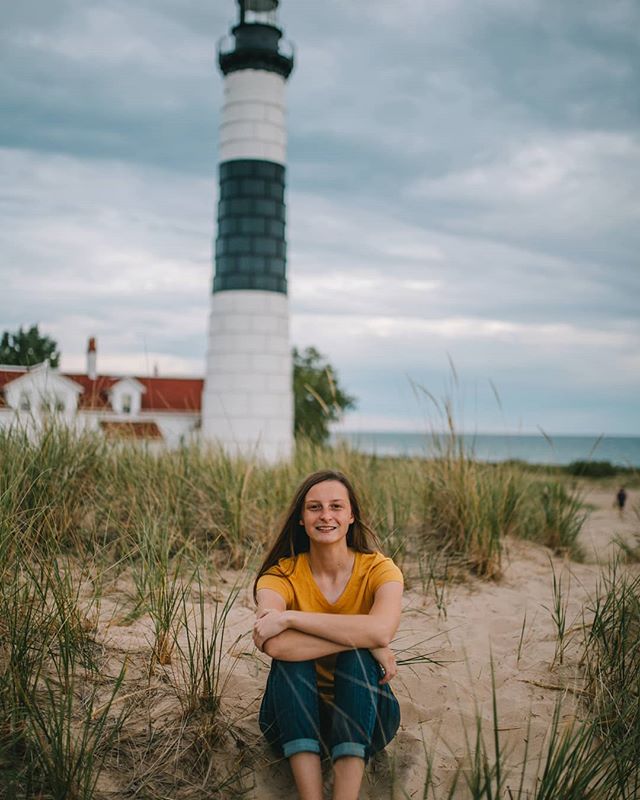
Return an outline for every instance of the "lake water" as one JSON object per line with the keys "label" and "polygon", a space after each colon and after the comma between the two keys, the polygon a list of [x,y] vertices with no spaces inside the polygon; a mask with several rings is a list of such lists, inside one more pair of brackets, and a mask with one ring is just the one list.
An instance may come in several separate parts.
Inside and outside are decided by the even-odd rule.
{"label": "lake water", "polygon": [[[514,459],[537,464],[565,465],[577,460],[609,461],[614,464],[629,467],[640,467],[640,437],[608,436],[604,437],[559,435],[546,438],[541,435],[520,435],[462,434],[457,437],[464,442],[465,449],[477,459],[482,461],[497,462]],[[438,438],[446,447],[447,435],[435,437],[429,434],[418,433],[360,432],[356,433],[340,432],[332,436],[332,442],[345,441],[359,451],[381,455],[400,455],[430,457],[438,454]]]}

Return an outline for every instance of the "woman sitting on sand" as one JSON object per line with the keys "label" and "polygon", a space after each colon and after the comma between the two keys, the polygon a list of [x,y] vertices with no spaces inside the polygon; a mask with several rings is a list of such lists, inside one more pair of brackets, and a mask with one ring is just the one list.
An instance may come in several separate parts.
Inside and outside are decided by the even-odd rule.
{"label": "woman sitting on sand", "polygon": [[395,734],[400,722],[399,705],[388,683],[397,673],[395,658],[389,646],[399,624],[403,583],[402,574],[393,561],[379,552],[375,535],[363,520],[355,492],[343,473],[323,470],[307,476],[296,492],[284,525],[260,569],[253,587],[258,609],[253,634],[256,646],[273,659],[260,712],[260,727],[268,741],[288,759],[301,800],[322,800],[321,750],[327,749],[332,759],[334,772],[333,800],[357,799],[365,765],[370,755],[385,747]]}

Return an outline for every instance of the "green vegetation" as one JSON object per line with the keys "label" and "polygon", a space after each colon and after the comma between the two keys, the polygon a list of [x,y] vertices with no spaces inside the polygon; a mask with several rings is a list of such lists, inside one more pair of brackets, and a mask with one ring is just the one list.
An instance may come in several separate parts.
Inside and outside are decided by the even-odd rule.
{"label": "green vegetation", "polygon": [[568,638],[567,614],[569,599],[569,587],[563,587],[563,574],[557,575],[552,561],[550,559],[550,563],[552,574],[553,587],[552,603],[551,607],[547,609],[550,613],[553,621],[556,633],[556,645],[552,667],[556,664],[563,665],[564,653],[568,644]]}
{"label": "green vegetation", "polygon": [[56,342],[51,337],[40,334],[37,324],[25,331],[21,326],[16,333],[3,332],[0,342],[0,364],[16,366],[32,366],[48,360],[53,368],[58,366],[60,355]]}
{"label": "green vegetation", "polygon": [[[247,712],[242,703],[224,705],[233,660],[224,639],[228,615],[242,587],[224,583],[220,570],[241,567],[241,580],[249,579],[255,559],[269,541],[297,483],[309,472],[328,465],[345,471],[353,480],[385,547],[403,566],[409,583],[423,588],[446,618],[448,578],[469,571],[483,578],[500,578],[504,535],[525,536],[569,552],[585,516],[575,491],[515,465],[483,465],[468,457],[455,442],[433,460],[379,458],[300,439],[292,462],[270,466],[195,447],[156,452],[133,446],[109,446],[101,437],[50,426],[35,440],[17,431],[0,431],[0,784],[17,800],[30,797],[87,799],[104,797],[104,780],[119,796],[232,798],[254,758],[241,724]],[[114,622],[134,629],[135,644],[124,653],[109,643],[109,626]],[[477,764],[486,777],[496,774],[477,742]],[[438,663],[435,654],[408,657],[401,663]],[[476,781],[473,796],[489,796]],[[602,726],[608,718],[606,710],[596,712]],[[554,755],[565,740],[559,732]],[[238,650],[252,649],[249,639]]]}
{"label": "green vegetation", "polygon": [[624,573],[614,563],[605,578],[591,610],[593,615],[585,648],[585,660],[587,675],[587,691],[598,734],[611,758],[611,775],[617,786],[619,800],[631,800],[640,796],[640,576],[634,577]]}
{"label": "green vegetation", "polygon": [[[222,566],[242,567],[269,539],[296,485],[307,473],[327,464],[345,471],[358,487],[372,523],[388,551],[400,561],[437,551],[452,564],[464,565],[482,577],[500,577],[503,536],[510,534],[539,541],[557,551],[575,553],[577,537],[586,515],[576,488],[548,479],[543,480],[514,465],[495,466],[476,462],[454,442],[438,459],[388,459],[354,452],[345,446],[329,448],[299,439],[293,461],[272,466],[228,456],[218,451],[195,447],[156,452],[133,446],[109,447],[99,435],[77,435],[65,428],[50,427],[34,442],[25,433],[0,431],[0,522],[18,534],[25,550],[92,555],[106,565],[125,559],[127,564],[145,563],[144,576],[161,569],[170,577],[171,561],[180,556],[186,563],[209,557]],[[9,559],[15,536],[0,542]],[[152,588],[140,586],[140,600]]]}
{"label": "green vegetation", "polygon": [[583,509],[583,502],[579,490],[574,486],[568,487],[562,483],[546,481],[537,485],[539,505],[542,511],[542,527],[537,538],[557,554],[568,553],[576,560],[581,560],[582,553],[578,543],[578,536],[588,515],[587,511]]}
{"label": "green vegetation", "polygon": [[574,461],[568,465],[554,468],[558,474],[567,474],[583,480],[601,481],[607,485],[615,486],[618,480],[618,486],[623,482],[625,486],[637,488],[640,484],[640,477],[638,467],[624,466],[606,461]]}
{"label": "green vegetation", "polygon": [[608,461],[590,461],[579,460],[571,462],[565,469],[568,474],[580,477],[586,477],[597,478],[614,476],[618,474],[621,469],[617,466]]}
{"label": "green vegetation", "polygon": [[345,411],[355,407],[355,398],[346,393],[339,383],[334,369],[314,347],[308,347],[303,352],[293,349],[294,428],[296,437],[303,437],[317,444],[326,442],[329,437],[329,423],[338,421]]}
{"label": "green vegetation", "polygon": [[527,485],[520,508],[518,534],[524,538],[538,542],[548,547],[557,555],[569,555],[575,560],[582,560],[583,554],[577,538],[588,515],[588,511],[580,487],[574,482],[568,483],[560,477],[553,479],[524,471],[524,480]]}
{"label": "green vegetation", "polygon": [[92,798],[104,760],[126,717],[126,709],[111,715],[112,704],[122,685],[125,672],[124,663],[116,676],[93,680],[100,672],[99,654],[84,623],[86,619],[77,604],[78,592],[71,573],[62,569],[62,561],[49,562],[35,558],[31,564],[23,557],[4,564],[0,586],[0,641],[3,647],[0,668],[0,784],[8,787],[8,797],[32,797],[41,792],[52,798]]}

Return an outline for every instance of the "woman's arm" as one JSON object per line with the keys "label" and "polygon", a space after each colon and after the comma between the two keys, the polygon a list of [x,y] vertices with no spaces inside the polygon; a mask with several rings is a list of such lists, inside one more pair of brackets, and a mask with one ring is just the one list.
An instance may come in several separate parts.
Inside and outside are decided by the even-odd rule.
{"label": "woman's arm", "polygon": [[[350,648],[336,644],[326,639],[310,635],[293,630],[286,630],[265,640],[258,637],[254,627],[254,641],[257,647],[272,658],[287,661],[299,661],[315,659],[334,654]],[[286,611],[286,605],[284,599],[278,592],[268,589],[262,589],[257,591],[257,601],[258,605],[256,614],[257,620],[270,613],[282,613]]]}
{"label": "woman's arm", "polygon": [[[254,628],[254,639],[259,646],[272,638],[292,630],[331,642],[342,649],[387,647],[395,634],[400,619],[402,592],[402,585],[399,581],[386,582],[376,590],[373,606],[367,615],[335,614],[319,613],[284,610],[284,600],[276,607],[269,605],[266,596],[264,606],[257,612],[262,615],[256,621]],[[273,595],[278,593],[268,590],[261,590]]]}
{"label": "woman's arm", "polygon": [[314,660],[346,650],[351,649],[343,645],[339,645],[322,638],[317,637],[294,630],[287,630],[267,640],[261,649],[272,658],[284,661],[294,661]]}

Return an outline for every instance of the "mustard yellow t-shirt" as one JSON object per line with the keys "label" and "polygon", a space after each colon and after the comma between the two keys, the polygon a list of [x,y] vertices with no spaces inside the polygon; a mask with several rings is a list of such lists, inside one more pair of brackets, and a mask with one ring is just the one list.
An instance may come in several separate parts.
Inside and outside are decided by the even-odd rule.
{"label": "mustard yellow t-shirt", "polygon": [[[378,552],[370,553],[356,552],[352,573],[342,594],[335,603],[330,603],[324,596],[315,582],[309,564],[308,553],[302,553],[292,558],[282,559],[258,579],[257,589],[270,589],[279,593],[285,601],[287,610],[297,610],[307,612],[345,614],[369,614],[373,604],[375,593],[382,584],[392,581],[403,583],[402,573],[391,559]],[[335,665],[335,656],[327,656],[316,661],[319,691],[325,699],[330,700],[333,692],[333,676]]]}

